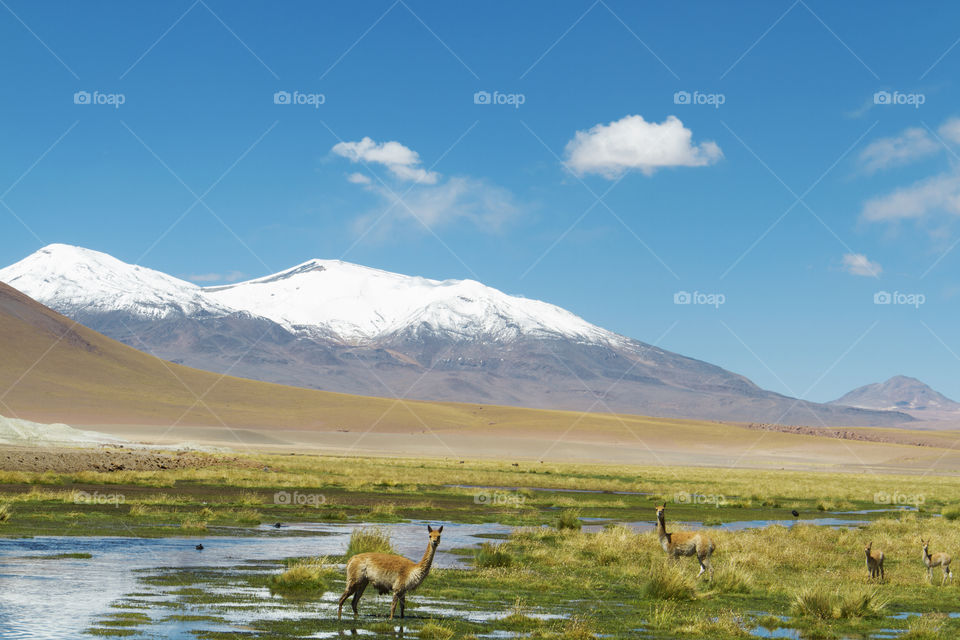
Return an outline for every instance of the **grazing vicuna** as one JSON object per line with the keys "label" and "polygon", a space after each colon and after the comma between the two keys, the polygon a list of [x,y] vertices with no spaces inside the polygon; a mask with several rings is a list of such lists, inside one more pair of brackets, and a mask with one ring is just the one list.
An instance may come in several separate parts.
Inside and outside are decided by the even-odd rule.
{"label": "grazing vicuna", "polygon": [[949,566],[953,558],[949,554],[941,552],[937,553],[931,555],[928,550],[930,540],[924,541],[921,537],[921,543],[923,544],[922,557],[928,573],[928,580],[932,583],[933,568],[941,566],[942,572],[941,586],[947,579],[952,579],[952,574]]}
{"label": "grazing vicuna", "polygon": [[872,540],[865,548],[866,561],[870,579],[879,577],[882,581],[884,578],[884,569],[883,565],[884,559],[884,554],[881,550],[873,551],[872,548]]}
{"label": "grazing vicuna", "polygon": [[442,526],[435,530],[428,525],[429,540],[427,548],[420,562],[416,563],[402,556],[382,553],[364,553],[353,556],[346,565],[346,588],[339,601],[338,620],[341,619],[343,606],[349,596],[353,594],[352,605],[354,616],[358,614],[358,603],[367,585],[371,583],[381,595],[390,592],[394,594],[390,610],[390,619],[394,617],[396,606],[400,605],[400,618],[404,617],[406,594],[414,590],[424,581],[430,570],[443,528]]}
{"label": "grazing vicuna", "polygon": [[656,508],[657,522],[657,533],[661,546],[668,555],[676,559],[681,556],[696,556],[700,565],[700,570],[697,575],[698,579],[706,569],[709,573],[712,581],[713,571],[710,558],[715,549],[713,541],[702,532],[681,532],[667,533],[665,527],[664,505]]}

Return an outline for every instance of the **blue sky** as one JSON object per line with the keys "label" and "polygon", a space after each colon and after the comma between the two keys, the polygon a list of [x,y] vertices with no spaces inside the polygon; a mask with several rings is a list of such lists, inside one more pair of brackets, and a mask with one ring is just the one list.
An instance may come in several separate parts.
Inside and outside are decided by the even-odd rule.
{"label": "blue sky", "polygon": [[[4,1],[0,14],[4,116],[0,121],[0,263],[10,264],[51,241],[85,246],[185,278],[256,277],[314,257],[334,258],[431,278],[476,278],[496,288],[556,303],[606,328],[741,372],[768,389],[827,401],[856,386],[905,373],[960,399],[958,301],[960,184],[957,68],[960,63],[960,7],[933,5],[923,11],[895,2],[744,2],[734,11],[726,3],[496,2],[235,3],[212,0],[140,4]],[[674,304],[678,291],[713,295],[724,304]],[[877,292],[898,293],[889,304],[874,304]],[[277,91],[305,104],[275,104]]]}

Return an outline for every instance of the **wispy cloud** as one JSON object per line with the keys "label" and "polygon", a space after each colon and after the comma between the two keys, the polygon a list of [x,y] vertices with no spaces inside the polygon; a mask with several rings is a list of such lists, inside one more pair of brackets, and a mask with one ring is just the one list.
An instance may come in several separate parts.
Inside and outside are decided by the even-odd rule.
{"label": "wispy cloud", "polygon": [[937,213],[960,214],[960,175],[956,171],[943,173],[916,182],[908,186],[899,188],[887,194],[869,200],[864,204],[861,215],[862,219],[869,222],[895,222],[910,219],[920,219]]}
{"label": "wispy cloud", "polygon": [[878,139],[867,146],[859,155],[860,164],[866,173],[872,173],[893,167],[905,165],[919,159],[936,153],[942,150],[942,146],[923,128],[916,127],[907,129],[897,136]]}
{"label": "wispy cloud", "polygon": [[641,115],[629,115],[608,124],[598,124],[586,131],[577,131],[574,137],[566,146],[566,164],[576,175],[598,174],[612,180],[631,170],[637,170],[647,175],[653,174],[657,169],[669,167],[692,167],[712,164],[724,157],[720,148],[714,141],[705,141],[698,145],[692,143],[692,133],[676,116],[669,116],[663,123],[647,122]]}
{"label": "wispy cloud", "polygon": [[882,269],[881,264],[869,260],[865,254],[858,254],[848,253],[843,256],[843,268],[847,273],[858,276],[866,276],[875,277],[881,275]]}
{"label": "wispy cloud", "polygon": [[367,191],[375,194],[382,200],[383,208],[358,218],[354,223],[357,233],[367,234],[376,222],[375,236],[386,237],[401,223],[433,228],[459,221],[466,221],[487,232],[498,232],[503,225],[520,214],[521,208],[510,191],[481,179],[464,176],[443,177],[440,173],[424,169],[421,165],[418,153],[398,142],[377,143],[365,136],[360,142],[342,142],[334,146],[332,152],[356,162],[378,163],[386,166],[399,185],[396,189],[386,184],[374,181],[364,173],[352,173],[346,177],[349,182],[360,185]]}

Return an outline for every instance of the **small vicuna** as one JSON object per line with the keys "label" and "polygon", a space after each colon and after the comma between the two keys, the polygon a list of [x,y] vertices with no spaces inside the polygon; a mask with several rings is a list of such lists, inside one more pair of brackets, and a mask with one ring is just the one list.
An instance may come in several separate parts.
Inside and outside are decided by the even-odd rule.
{"label": "small vicuna", "polygon": [[354,616],[358,615],[358,603],[366,587],[370,584],[381,594],[394,593],[389,615],[392,620],[398,604],[400,608],[400,617],[404,618],[405,600],[406,594],[416,589],[426,578],[429,573],[443,529],[443,525],[435,530],[427,525],[429,539],[427,548],[421,560],[416,563],[402,556],[382,553],[364,553],[353,556],[347,563],[346,572],[346,588],[339,601],[338,620],[342,618],[342,608],[347,599],[353,594],[352,605]]}
{"label": "small vicuna", "polygon": [[705,534],[701,532],[681,532],[667,533],[665,527],[665,504],[656,508],[657,524],[657,534],[662,548],[669,556],[676,558],[683,556],[696,556],[700,566],[700,570],[697,575],[698,579],[706,570],[713,578],[713,571],[710,558],[715,549],[713,541]]}
{"label": "small vicuna", "polygon": [[922,553],[923,560],[928,572],[928,580],[932,583],[933,575],[933,569],[936,567],[941,567],[942,573],[941,585],[948,580],[952,580],[952,574],[949,566],[953,558],[947,553],[941,552],[930,554],[928,549],[930,540],[924,541],[921,537],[921,542],[923,546]]}
{"label": "small vicuna", "polygon": [[865,548],[866,561],[869,575],[870,578],[877,578],[884,579],[884,569],[883,565],[884,559],[884,554],[881,550],[872,551],[872,540]]}

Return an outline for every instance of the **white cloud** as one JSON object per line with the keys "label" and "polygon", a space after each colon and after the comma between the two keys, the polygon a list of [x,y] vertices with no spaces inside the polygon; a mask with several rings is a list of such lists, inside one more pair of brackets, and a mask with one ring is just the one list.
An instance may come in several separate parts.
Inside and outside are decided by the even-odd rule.
{"label": "white cloud", "polygon": [[367,175],[357,172],[351,174],[347,176],[348,181],[354,184],[368,184],[372,181]]}
{"label": "white cloud", "polygon": [[938,152],[942,147],[923,128],[908,128],[898,136],[878,139],[870,144],[861,152],[859,159],[864,170],[869,173],[888,168],[907,164],[915,160]]}
{"label": "white cloud", "polygon": [[889,193],[867,201],[864,205],[861,215],[862,219],[871,222],[894,222],[906,219],[919,219],[938,212],[944,212],[956,215],[960,214],[960,174],[954,172],[941,174],[918,181],[908,186],[897,189]]}
{"label": "white cloud", "polygon": [[960,144],[960,118],[955,117],[946,121],[939,127],[938,132],[941,137],[952,143]]}
{"label": "white cloud", "polygon": [[641,115],[630,115],[608,124],[598,124],[586,131],[577,131],[574,137],[566,146],[566,164],[577,175],[593,173],[612,179],[630,170],[638,170],[649,176],[659,168],[683,166],[703,166],[715,163],[724,156],[716,142],[708,141],[696,145],[692,144],[692,134],[676,116],[669,116],[663,123],[647,122]]}
{"label": "white cloud", "polygon": [[880,275],[882,271],[882,267],[879,263],[871,261],[863,254],[856,254],[848,253],[843,256],[843,267],[846,272],[858,276],[871,276],[875,277]]}
{"label": "white cloud", "polygon": [[365,137],[361,140],[356,142],[341,142],[332,147],[332,152],[348,159],[352,162],[375,163],[384,165],[396,177],[403,180],[429,184],[435,184],[438,178],[438,174],[426,170],[420,166],[419,154],[400,143],[395,141],[390,141],[378,144],[369,137]]}

